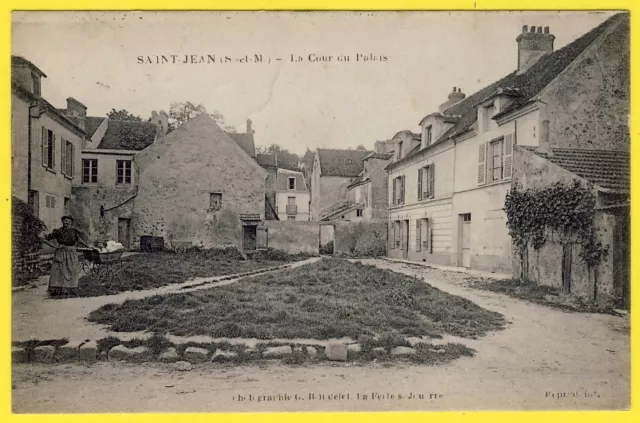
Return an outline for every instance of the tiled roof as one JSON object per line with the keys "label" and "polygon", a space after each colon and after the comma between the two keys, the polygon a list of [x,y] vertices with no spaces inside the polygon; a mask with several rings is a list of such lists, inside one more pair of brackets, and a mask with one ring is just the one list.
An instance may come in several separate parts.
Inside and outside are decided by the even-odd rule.
{"label": "tiled roof", "polygon": [[371,151],[349,150],[323,149],[318,149],[321,172],[321,176],[356,177],[363,169],[363,159],[373,152]]}
{"label": "tiled roof", "polygon": [[138,151],[144,149],[153,143],[155,139],[157,128],[155,124],[150,122],[132,121],[109,120],[107,129],[98,146],[99,149],[130,150],[134,150]]}
{"label": "tiled roof", "polygon": [[348,189],[352,188],[358,185],[364,181],[364,177],[361,173],[361,175],[359,175],[351,181],[351,183],[347,186],[347,190]]}
{"label": "tiled roof", "polygon": [[[629,19],[629,15],[625,13],[620,13],[613,16],[595,28],[564,47],[542,57],[530,68],[525,72],[519,75],[515,71],[485,87],[444,111],[445,120],[452,122],[453,126],[443,133],[432,145],[442,142],[448,138],[463,134],[469,131],[477,120],[477,104],[490,97],[500,89],[505,93],[513,96],[517,94],[513,102],[503,111],[492,118],[496,119],[527,104],[551,82],[594,41],[608,28],[618,23]],[[409,152],[400,162],[415,155],[420,151],[419,147]]]}
{"label": "tiled roof", "polygon": [[274,154],[257,154],[256,156],[256,160],[259,165],[263,167],[275,167],[277,166],[276,162],[276,158]]}
{"label": "tiled roof", "polygon": [[85,129],[89,137],[92,137],[98,128],[106,118],[104,117],[97,117],[87,116],[85,120]]}
{"label": "tiled roof", "polygon": [[552,155],[535,152],[535,154],[542,156],[551,162],[583,178],[602,188],[620,190],[629,190],[630,186],[630,157],[628,152],[604,150],[593,150],[552,148]]}
{"label": "tiled roof", "polygon": [[28,66],[34,71],[44,77],[47,77],[46,74],[31,62],[28,60],[20,56],[11,56],[12,66]]}
{"label": "tiled roof", "polygon": [[288,190],[288,177],[294,177],[296,181],[295,184],[295,191],[306,191],[307,189],[305,179],[302,173],[298,171],[293,171],[285,169],[278,169],[277,174],[275,189],[280,190]]}
{"label": "tiled roof", "polygon": [[365,157],[363,160],[368,159],[376,159],[387,160],[393,157],[393,154],[391,153],[377,153],[373,152]]}
{"label": "tiled roof", "polygon": [[227,132],[227,134],[239,144],[245,152],[247,152],[251,157],[255,158],[256,156],[255,148],[254,137],[253,133],[239,133]]}
{"label": "tiled roof", "polygon": [[519,75],[514,72],[486,87],[444,111],[446,115],[461,115],[461,120],[442,135],[438,140],[442,140],[454,135],[466,132],[477,119],[476,104],[491,95],[500,88],[512,92],[519,92],[518,96],[511,105],[494,118],[498,117],[522,107],[538,94],[552,81],[595,40],[609,27],[629,18],[627,13],[621,13],[613,16],[595,28],[564,47],[542,57],[530,68],[525,72]]}

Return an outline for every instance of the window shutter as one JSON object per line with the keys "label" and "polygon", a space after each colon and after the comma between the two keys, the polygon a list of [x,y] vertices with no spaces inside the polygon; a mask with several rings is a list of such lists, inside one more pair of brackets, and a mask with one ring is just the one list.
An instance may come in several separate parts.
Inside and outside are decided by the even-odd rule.
{"label": "window shutter", "polygon": [[513,143],[513,134],[509,134],[505,136],[504,143],[503,168],[503,178],[507,179],[512,177],[512,165]]}
{"label": "window shutter", "polygon": [[70,143],[71,149],[71,159],[70,164],[71,162],[70,170],[70,174],[73,178],[75,175],[75,145],[74,145]]}
{"label": "window shutter", "polygon": [[67,146],[65,140],[61,138],[60,141],[61,161],[61,173],[66,174],[67,172]]}
{"label": "window shutter", "polygon": [[417,252],[421,251],[421,230],[422,219],[417,219],[416,222],[416,250]]}
{"label": "window shutter", "polygon": [[50,208],[51,206],[51,199],[50,201],[51,197],[49,195],[45,195],[45,206],[46,208]]}
{"label": "window shutter", "polygon": [[477,181],[478,185],[482,185],[486,183],[486,143],[482,143],[479,147],[479,153],[478,168]]}
{"label": "window shutter", "polygon": [[418,184],[417,182],[418,190],[418,195],[417,197],[418,201],[422,200],[422,186],[423,168],[419,168],[421,169],[418,169]]}
{"label": "window shutter", "polygon": [[430,253],[432,253],[432,232],[431,223],[432,222],[428,221],[427,232],[427,243],[428,241],[427,251]]}
{"label": "window shutter", "polygon": [[[397,178],[394,178],[392,181],[392,194],[391,205],[396,205],[397,201]],[[395,226],[394,229],[395,231]]]}
{"label": "window shutter", "polygon": [[400,200],[401,198],[401,204],[404,204],[405,202],[405,177],[403,174],[401,177],[401,190],[400,188],[401,195]]}
{"label": "window shutter", "polygon": [[434,190],[435,177],[435,173],[434,168],[435,170],[435,164],[431,164],[429,168],[429,196],[430,198],[434,198],[434,194],[435,188]]}
{"label": "window shutter", "polygon": [[42,135],[41,139],[42,147],[42,165],[46,167],[48,166],[48,146],[47,129],[44,127],[42,127]]}
{"label": "window shutter", "polygon": [[55,208],[56,204],[56,197],[52,196],[51,197],[51,208]]}
{"label": "window shutter", "polygon": [[55,157],[55,152],[56,138],[55,134],[52,134],[52,140],[51,147],[52,151],[51,156],[52,157],[51,166],[52,169],[56,169],[55,162],[56,162]]}

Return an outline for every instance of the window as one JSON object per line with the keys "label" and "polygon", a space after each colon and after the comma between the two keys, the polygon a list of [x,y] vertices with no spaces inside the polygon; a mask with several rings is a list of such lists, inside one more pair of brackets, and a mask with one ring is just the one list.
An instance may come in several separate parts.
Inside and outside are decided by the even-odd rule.
{"label": "window", "polygon": [[131,160],[117,160],[117,179],[116,184],[131,184]]}
{"label": "window", "polygon": [[82,159],[83,167],[83,183],[97,183],[98,167],[98,159]]}
{"label": "window", "polygon": [[296,181],[295,177],[289,177],[288,180],[288,189],[291,190],[295,190],[296,182]]}
{"label": "window", "polygon": [[489,145],[490,149],[489,164],[490,168],[489,173],[491,181],[498,181],[503,179],[503,156],[504,152],[503,147],[503,138],[498,140],[492,141]]}
{"label": "window", "polygon": [[416,252],[422,251],[431,252],[431,235],[430,220],[426,218],[416,220]]}
{"label": "window", "polygon": [[30,75],[32,76],[33,84],[33,92],[36,96],[40,96],[41,94],[41,80],[39,76],[33,73]]}
{"label": "window", "polygon": [[71,142],[61,139],[61,172],[69,177],[73,178],[74,174],[74,146]]}
{"label": "window", "polygon": [[56,197],[48,195],[45,195],[45,208],[55,208],[56,206]]}
{"label": "window", "polygon": [[65,215],[69,215],[70,213],[70,198],[65,197],[64,200],[64,213]]}
{"label": "window", "polygon": [[468,213],[460,215],[462,216],[462,221],[465,222],[470,222],[471,220],[471,214],[469,213]]}
{"label": "window", "polygon": [[424,127],[424,135],[423,133],[424,139],[424,145],[425,147],[430,145],[432,141],[432,127],[431,125]]}
{"label": "window", "polygon": [[209,209],[212,210],[220,210],[221,206],[222,197],[222,193],[216,192],[212,193],[210,193],[210,202]]}
{"label": "window", "polygon": [[296,198],[294,197],[288,197],[287,202],[287,204],[291,206],[296,204]]}
{"label": "window", "polygon": [[401,141],[399,141],[397,145],[397,155],[396,159],[399,160],[402,158],[402,150],[403,142]]}
{"label": "window", "polygon": [[397,177],[393,179],[392,190],[392,205],[400,205],[404,204],[404,200],[405,198],[404,194],[405,180],[404,175]]}
{"label": "window", "polygon": [[356,212],[357,217],[362,217],[363,215],[363,211],[362,209],[358,209]]}
{"label": "window", "polygon": [[418,201],[429,199],[434,197],[434,182],[435,168],[433,164],[420,168],[418,171],[418,193],[417,195]]}
{"label": "window", "polygon": [[296,219],[296,217],[294,216],[287,216],[287,220],[290,221],[295,221]]}
{"label": "window", "polygon": [[43,127],[42,130],[42,165],[49,169],[55,169],[55,135],[52,131],[48,129]]}

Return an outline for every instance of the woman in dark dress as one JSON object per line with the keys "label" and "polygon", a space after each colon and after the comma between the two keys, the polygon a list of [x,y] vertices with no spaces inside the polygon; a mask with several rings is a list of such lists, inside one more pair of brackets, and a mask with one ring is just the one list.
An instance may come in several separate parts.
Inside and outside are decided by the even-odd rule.
{"label": "woman in dark dress", "polygon": [[55,240],[57,244],[52,263],[49,284],[49,293],[51,296],[70,295],[76,295],[78,284],[79,273],[78,254],[75,248],[76,244],[91,248],[81,239],[79,230],[72,227],[73,219],[70,215],[61,217],[63,228],[56,229],[49,234],[45,236],[45,240]]}

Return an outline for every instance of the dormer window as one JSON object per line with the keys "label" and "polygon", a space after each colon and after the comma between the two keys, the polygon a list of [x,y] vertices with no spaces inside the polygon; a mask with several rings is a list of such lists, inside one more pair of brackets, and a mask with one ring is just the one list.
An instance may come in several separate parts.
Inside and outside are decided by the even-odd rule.
{"label": "dormer window", "polygon": [[295,185],[296,180],[295,177],[289,177],[288,180],[288,189],[291,190],[295,190]]}
{"label": "dormer window", "polygon": [[483,120],[482,119],[483,125],[482,132],[486,132],[489,131],[492,122],[492,118],[495,114],[496,112],[496,108],[494,104],[493,103],[489,105],[482,108]]}
{"label": "dormer window", "polygon": [[397,154],[396,159],[399,160],[402,158],[402,152],[403,142],[401,141],[399,141],[397,147]]}
{"label": "dormer window", "polygon": [[432,125],[429,125],[423,128],[423,143],[424,147],[429,146],[432,142]]}
{"label": "dormer window", "polygon": [[41,96],[41,82],[40,78],[37,74],[33,73],[30,75],[32,76],[33,84],[33,93],[37,96]]}

